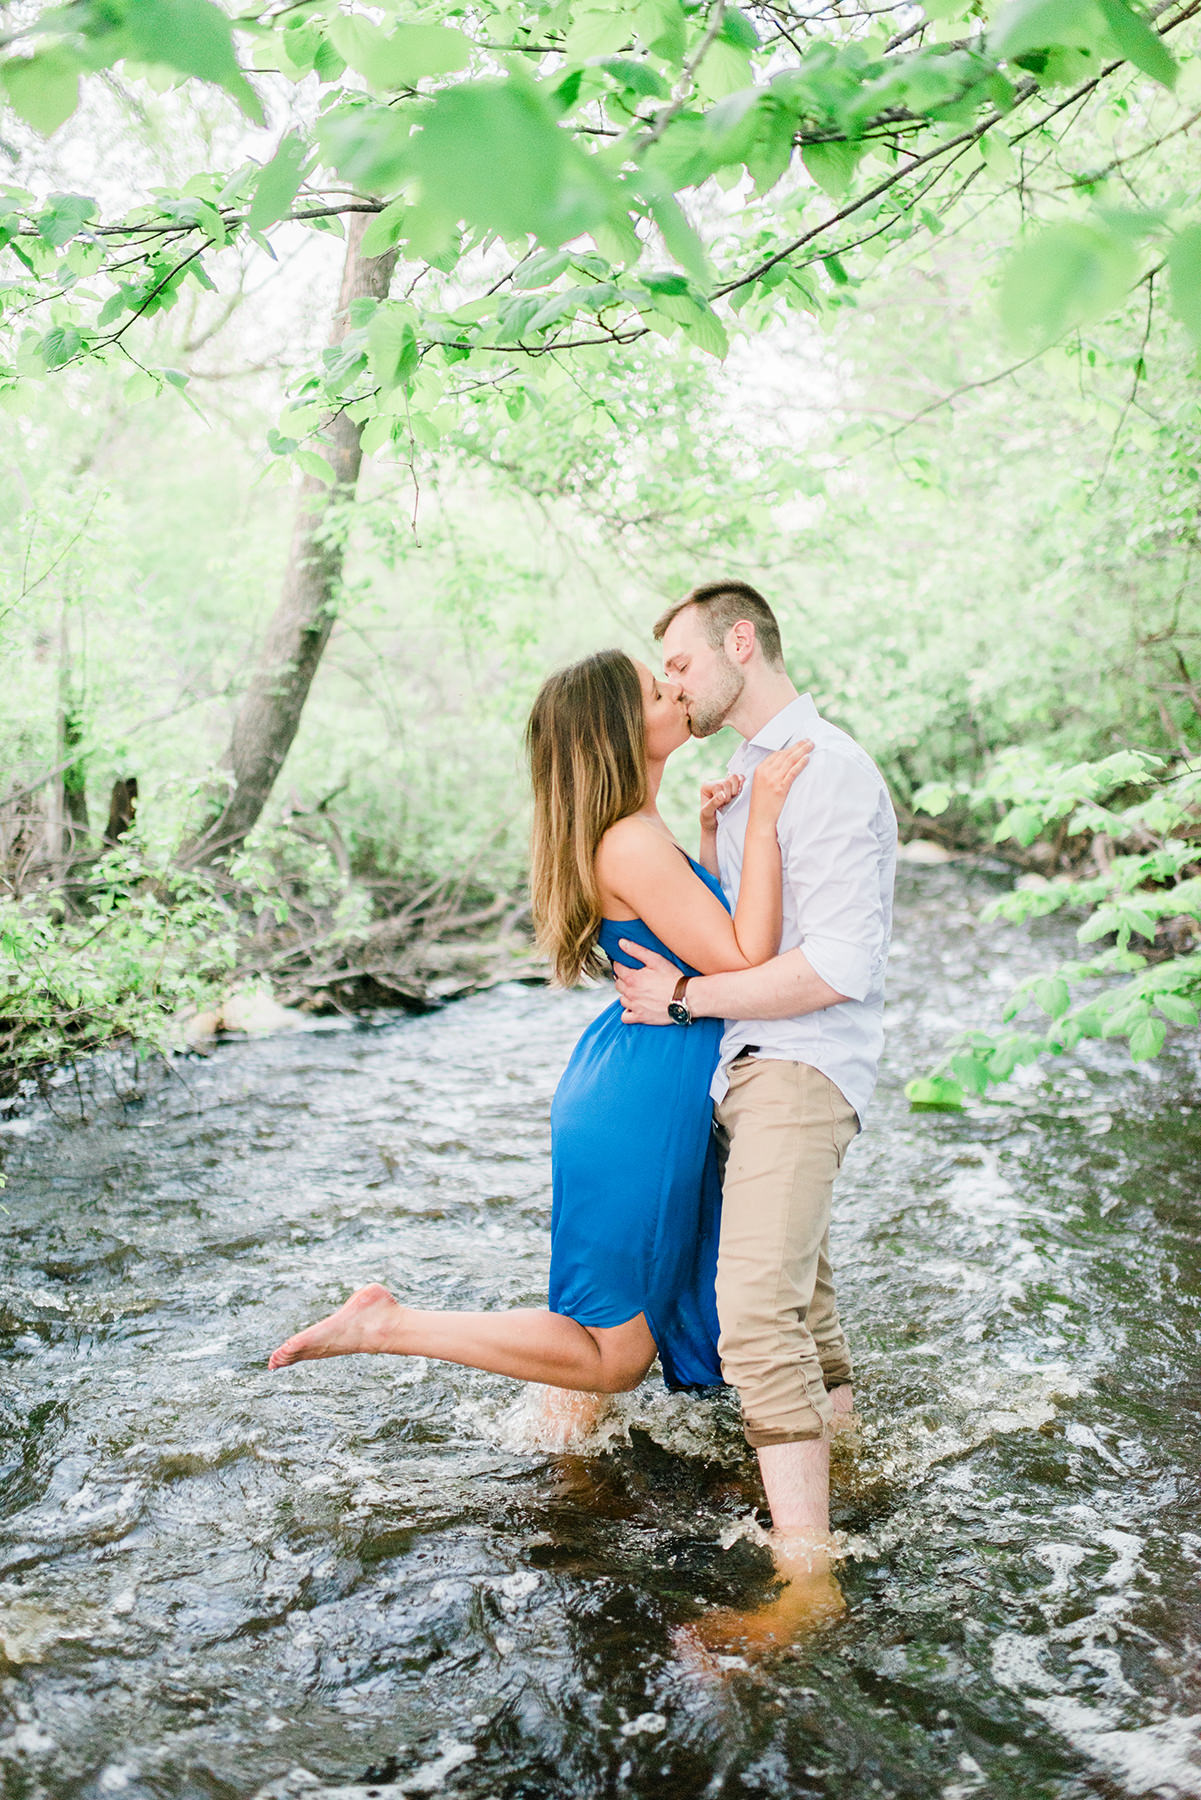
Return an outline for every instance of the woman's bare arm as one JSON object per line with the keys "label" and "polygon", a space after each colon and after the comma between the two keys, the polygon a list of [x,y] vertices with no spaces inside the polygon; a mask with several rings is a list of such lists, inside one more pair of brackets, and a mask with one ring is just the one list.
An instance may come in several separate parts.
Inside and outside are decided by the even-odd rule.
{"label": "woman's bare arm", "polygon": [[776,824],[786,793],[807,762],[812,747],[805,743],[769,755],[755,772],[738,905],[733,917],[698,877],[675,846],[651,824],[634,816],[620,821],[607,832],[597,852],[596,873],[602,887],[639,917],[679,958],[704,973],[746,969],[765,962],[778,952],[782,909],[782,871]]}

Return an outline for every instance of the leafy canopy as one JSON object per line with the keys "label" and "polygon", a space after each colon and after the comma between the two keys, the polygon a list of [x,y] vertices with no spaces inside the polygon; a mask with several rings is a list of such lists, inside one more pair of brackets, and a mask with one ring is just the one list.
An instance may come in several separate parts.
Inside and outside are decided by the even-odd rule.
{"label": "leafy canopy", "polygon": [[[369,427],[368,449],[409,456],[414,438],[437,442],[447,401],[484,386],[537,401],[549,366],[658,332],[722,357],[735,322],[752,331],[791,309],[820,317],[845,302],[889,247],[937,230],[963,192],[1020,190],[1048,141],[1105,84],[1153,112],[1148,93],[1171,90],[1201,0],[1176,0],[1151,14],[1135,0],[936,0],[892,36],[877,10],[678,0],[483,0],[474,8],[390,0],[369,10],[328,0],[279,7],[257,0],[230,14],[212,0],[74,0],[32,11],[0,48],[0,94],[33,131],[52,135],[77,106],[81,81],[105,71],[208,83],[230,96],[252,128],[274,120],[271,143],[233,168],[196,170],[179,193],[148,193],[121,218],[103,219],[94,197],[0,189],[0,402],[17,382],[92,359],[132,356],[139,323],[171,308],[185,283],[213,286],[216,260],[249,239],[273,255],[270,235],[287,222],[335,232],[350,213],[370,214],[365,254],[397,253],[408,269],[405,302],[357,302],[346,338],[298,386],[299,419],[283,419],[271,447],[332,482],[320,435],[331,405]],[[1001,311],[1013,340],[1036,347],[1114,307],[1133,283],[1167,263],[1172,308],[1201,348],[1201,222],[1195,190],[1181,189],[1161,212],[1098,208],[1084,182],[1065,216],[1027,236],[1004,279]],[[155,384],[184,382],[173,370],[150,370]]]}

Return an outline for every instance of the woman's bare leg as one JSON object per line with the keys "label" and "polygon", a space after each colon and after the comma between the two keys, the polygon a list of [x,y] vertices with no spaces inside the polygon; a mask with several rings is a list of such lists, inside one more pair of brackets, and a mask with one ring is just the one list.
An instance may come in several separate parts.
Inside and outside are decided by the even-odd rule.
{"label": "woman's bare leg", "polygon": [[533,1309],[483,1313],[420,1311],[402,1306],[384,1287],[374,1284],[356,1292],[339,1310],[280,1345],[268,1361],[271,1370],[303,1360],[350,1354],[393,1354],[431,1357],[555,1387],[596,1393],[628,1391],[640,1383],[657,1351],[643,1314],[613,1328],[588,1328],[563,1315]]}

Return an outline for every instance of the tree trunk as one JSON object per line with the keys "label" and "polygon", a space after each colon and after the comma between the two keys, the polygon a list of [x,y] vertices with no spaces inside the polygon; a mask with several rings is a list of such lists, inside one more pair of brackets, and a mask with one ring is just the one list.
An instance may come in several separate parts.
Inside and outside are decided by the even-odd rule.
{"label": "tree trunk", "polygon": [[[65,880],[86,845],[89,827],[86,791],[86,768],[82,752],[84,736],[83,699],[75,684],[69,625],[69,602],[65,596],[60,600],[58,662],[58,703],[56,721],[56,747],[59,772],[50,787],[48,830],[50,860],[56,880]],[[80,760],[71,760],[77,751]]]}
{"label": "tree trunk", "polygon": [[[184,863],[212,862],[239,847],[257,822],[294,739],[308,693],[335,620],[344,558],[345,532],[325,529],[328,508],[353,499],[362,462],[361,427],[341,411],[326,424],[323,450],[337,477],[332,487],[309,475],[303,479],[281,600],[267,630],[261,653],[237,714],[224,764],[233,774],[233,788],[221,812],[179,856]],[[349,216],[344,271],[330,342],[334,346],[347,334],[349,305],[359,297],[386,298],[398,252],[375,258],[364,257],[359,249],[369,216]]]}

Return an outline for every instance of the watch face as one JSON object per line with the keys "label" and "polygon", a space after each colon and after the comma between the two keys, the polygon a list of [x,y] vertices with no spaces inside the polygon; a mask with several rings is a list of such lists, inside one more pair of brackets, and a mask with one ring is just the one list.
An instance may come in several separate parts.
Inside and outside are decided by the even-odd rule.
{"label": "watch face", "polygon": [[683,1002],[671,1001],[667,1008],[669,1016],[674,1022],[684,1025],[691,1023],[691,1016],[687,1007]]}

